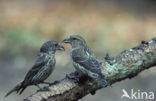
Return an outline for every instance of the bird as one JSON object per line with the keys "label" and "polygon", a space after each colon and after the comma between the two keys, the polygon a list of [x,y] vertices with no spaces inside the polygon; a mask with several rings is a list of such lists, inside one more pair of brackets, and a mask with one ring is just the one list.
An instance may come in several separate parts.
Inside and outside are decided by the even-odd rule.
{"label": "bird", "polygon": [[28,72],[25,77],[23,81],[17,85],[10,91],[4,96],[6,97],[12,93],[16,91],[16,92],[20,94],[18,95],[22,94],[23,91],[29,86],[33,85],[37,86],[40,90],[44,90],[38,85],[41,84],[48,84],[50,85],[51,83],[43,81],[46,80],[48,78],[53,71],[55,67],[56,62],[55,57],[55,52],[58,50],[65,51],[65,48],[57,42],[52,40],[49,40],[45,42],[41,47],[39,52],[37,56],[37,58],[34,64],[30,70]]}
{"label": "bird", "polygon": [[[85,40],[79,35],[70,35],[70,36],[66,38],[61,42],[68,44],[70,44],[72,47],[72,51],[71,49],[70,56],[71,56],[73,65],[78,73],[79,77],[82,76],[86,76],[91,78],[94,79],[100,83],[102,87],[108,86],[109,84],[106,80],[104,75],[102,73],[101,69],[101,65],[97,58],[90,48],[88,46]],[[66,76],[70,78],[73,78],[69,76],[71,75]]]}

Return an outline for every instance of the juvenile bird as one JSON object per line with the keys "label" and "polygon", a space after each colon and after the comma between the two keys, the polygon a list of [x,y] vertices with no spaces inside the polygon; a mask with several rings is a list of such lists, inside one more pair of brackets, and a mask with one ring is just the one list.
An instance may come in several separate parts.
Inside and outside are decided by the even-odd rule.
{"label": "juvenile bird", "polygon": [[[71,44],[72,48],[71,52],[70,54],[73,62],[73,66],[74,66],[79,75],[83,75],[87,76],[96,80],[104,87],[108,85],[107,80],[106,82],[105,77],[102,73],[101,70],[101,66],[99,62],[94,54],[91,50],[87,45],[85,41],[81,36],[77,35],[72,35],[69,37],[64,39],[62,42],[66,43]],[[70,77],[70,75],[67,76]]]}
{"label": "juvenile bird", "polygon": [[11,94],[11,93],[16,91],[17,93],[21,94],[25,89],[27,87],[31,85],[35,85],[36,86],[41,90],[43,89],[38,85],[42,83],[45,84],[50,84],[52,83],[44,82],[44,80],[48,78],[53,71],[55,66],[56,61],[55,58],[55,54],[56,50],[65,50],[64,47],[57,42],[55,41],[50,40],[46,42],[41,46],[39,54],[38,53],[37,59],[35,63],[32,67],[28,72],[25,77],[23,81],[16,86],[9,92],[4,96],[6,97]]}

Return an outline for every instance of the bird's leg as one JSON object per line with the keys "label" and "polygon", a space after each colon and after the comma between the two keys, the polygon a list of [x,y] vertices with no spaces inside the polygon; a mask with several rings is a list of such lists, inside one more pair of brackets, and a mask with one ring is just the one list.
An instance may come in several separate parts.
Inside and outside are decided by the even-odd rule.
{"label": "bird's leg", "polygon": [[78,72],[76,70],[75,72],[68,74],[66,74],[66,77],[70,79],[75,79],[76,77],[77,74],[78,76]]}
{"label": "bird's leg", "polygon": [[75,80],[73,81],[76,83],[78,83],[82,80],[80,78],[84,76],[76,71],[73,73],[68,74],[65,76],[69,79]]}
{"label": "bird's leg", "polygon": [[38,90],[37,91],[37,92],[42,91],[49,91],[51,90],[47,87],[41,88],[38,84],[34,85],[36,86],[40,89]]}
{"label": "bird's leg", "polygon": [[34,85],[36,86],[40,89],[42,89],[38,84]]}
{"label": "bird's leg", "polygon": [[42,84],[46,84],[51,85],[51,83],[43,81]]}
{"label": "bird's leg", "polygon": [[50,86],[58,83],[60,81],[55,81],[52,83],[47,82],[43,81],[42,83],[44,84],[48,84]]}
{"label": "bird's leg", "polygon": [[43,87],[42,89],[38,84],[34,85],[36,86],[40,89],[38,91],[37,89],[37,93],[39,91],[43,91]]}

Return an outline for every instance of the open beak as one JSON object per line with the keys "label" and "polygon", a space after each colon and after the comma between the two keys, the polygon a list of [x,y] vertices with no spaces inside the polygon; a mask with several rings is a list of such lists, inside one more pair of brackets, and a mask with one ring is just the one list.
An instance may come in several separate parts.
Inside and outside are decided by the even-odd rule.
{"label": "open beak", "polygon": [[59,45],[58,48],[58,50],[65,51],[65,48],[61,45]]}
{"label": "open beak", "polygon": [[66,43],[70,43],[70,37],[66,38],[61,42]]}

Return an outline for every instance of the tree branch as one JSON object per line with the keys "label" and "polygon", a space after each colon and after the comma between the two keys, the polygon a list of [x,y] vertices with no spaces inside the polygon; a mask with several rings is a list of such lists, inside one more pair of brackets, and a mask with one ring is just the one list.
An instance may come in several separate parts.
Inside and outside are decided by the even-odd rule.
{"label": "tree branch", "polygon": [[[109,57],[108,53],[105,57],[103,62],[102,63],[102,72],[105,76],[107,80],[110,84],[123,80],[127,78],[131,78],[135,76],[141,72],[142,71],[156,65],[156,38],[155,38],[147,42],[143,41],[142,41],[141,45],[140,45],[129,50],[126,50],[120,53],[118,56],[114,57]],[[66,76],[65,78],[61,80],[57,83],[49,87],[52,90],[50,91],[41,92],[37,92],[23,100],[26,101],[74,101],[79,99],[90,93],[93,94],[94,94],[96,90],[101,89],[102,87],[94,81],[90,79],[88,79],[84,80],[83,84],[79,84],[74,82],[75,81],[68,79]],[[74,75],[74,73],[70,73],[73,75]]]}

